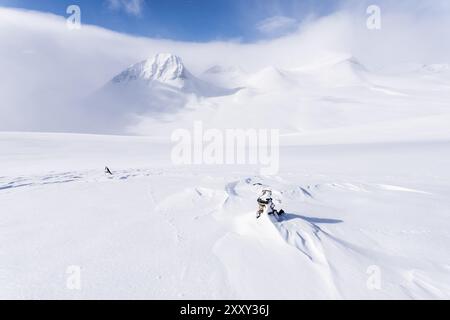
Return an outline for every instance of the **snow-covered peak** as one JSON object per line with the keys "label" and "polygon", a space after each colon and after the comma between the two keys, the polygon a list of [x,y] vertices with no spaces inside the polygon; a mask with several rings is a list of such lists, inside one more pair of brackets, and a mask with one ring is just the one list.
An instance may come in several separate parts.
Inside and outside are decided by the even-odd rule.
{"label": "snow-covered peak", "polygon": [[367,71],[367,69],[354,55],[343,53],[345,54],[336,54],[317,59],[317,60],[293,69],[293,71],[305,72],[310,73],[320,72],[324,70],[327,70],[335,68],[347,68],[352,69],[356,71]]}
{"label": "snow-covered peak", "polygon": [[178,78],[184,78],[185,69],[181,58],[175,55],[165,53],[160,53],[155,56],[152,60],[146,60],[143,71],[144,78],[149,79],[158,80],[163,82],[165,81],[174,80]]}
{"label": "snow-covered peak", "polygon": [[332,69],[337,69],[339,70],[344,69],[348,69],[349,71],[357,73],[361,72],[365,72],[369,71],[367,69],[356,57],[352,56],[348,56],[340,60],[335,61],[335,62],[330,64],[328,67]]}
{"label": "snow-covered peak", "polygon": [[292,87],[295,83],[294,79],[290,78],[290,73],[284,70],[278,68],[274,66],[269,66],[251,75],[248,79],[247,83],[249,87],[272,90],[287,90]]}
{"label": "snow-covered peak", "polygon": [[171,82],[178,79],[184,79],[186,76],[186,71],[181,58],[175,55],[167,53],[159,53],[152,58],[145,60],[133,65],[121,73],[112,80],[116,83],[126,82],[140,79],[150,81],[154,80],[162,82]]}
{"label": "snow-covered peak", "polygon": [[235,93],[238,89],[231,89],[217,86],[207,81],[201,80],[187,70],[184,65],[180,57],[172,54],[164,53],[160,53],[149,59],[142,61],[131,66],[116,76],[98,91],[92,99],[97,106],[99,101],[103,101],[105,105],[117,105],[119,110],[126,105],[128,110],[134,109],[140,112],[161,112],[179,110],[188,102],[188,96],[203,97],[213,97],[229,95]]}

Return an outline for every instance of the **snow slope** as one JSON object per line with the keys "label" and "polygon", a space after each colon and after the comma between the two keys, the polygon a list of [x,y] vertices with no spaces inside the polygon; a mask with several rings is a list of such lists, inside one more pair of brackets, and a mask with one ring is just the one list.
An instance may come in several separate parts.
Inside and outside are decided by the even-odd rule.
{"label": "snow slope", "polygon": [[[298,143],[281,148],[280,174],[270,177],[260,176],[256,166],[171,166],[169,159],[171,145],[162,139],[136,137],[56,134],[0,133],[0,208],[0,243],[0,298],[48,298],[52,299],[107,298],[182,298],[293,299],[297,298],[442,299],[450,297],[450,223],[448,218],[450,203],[449,142],[432,140],[416,142],[310,145]],[[288,214],[278,222],[264,215],[260,220],[255,220],[256,198],[260,189],[269,185]],[[69,290],[66,286],[68,266],[79,266],[81,270],[81,290]],[[380,271],[380,289],[375,289],[367,285],[374,266]],[[106,176],[102,170],[107,164],[114,176]]]}

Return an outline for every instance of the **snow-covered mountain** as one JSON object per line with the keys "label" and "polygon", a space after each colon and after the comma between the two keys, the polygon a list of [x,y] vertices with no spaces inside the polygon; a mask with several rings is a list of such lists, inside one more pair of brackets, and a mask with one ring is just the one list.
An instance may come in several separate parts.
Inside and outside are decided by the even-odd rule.
{"label": "snow-covered mountain", "polygon": [[120,86],[142,85],[149,90],[153,90],[156,88],[164,88],[167,90],[178,91],[181,93],[186,93],[193,94],[200,97],[210,97],[231,94],[234,90],[222,88],[209,83],[198,78],[188,71],[184,65],[181,58],[175,55],[167,53],[160,53],[149,59],[142,61],[131,66],[113,78],[108,85],[113,87],[114,89]]}
{"label": "snow-covered mountain", "polygon": [[[114,77],[99,90],[85,100],[85,110],[89,120],[84,120],[88,128],[95,128],[93,132],[123,132],[125,127],[132,126],[142,118],[164,118],[181,111],[191,102],[195,102],[207,98],[224,96],[232,94],[239,90],[220,87],[196,77],[184,65],[181,58],[173,54],[161,53],[131,66]],[[103,119],[108,119],[106,124]]]}
{"label": "snow-covered mountain", "polygon": [[415,72],[377,72],[369,69],[355,56],[348,54],[336,54],[317,59],[316,63],[303,64],[299,60],[299,67],[288,69],[272,66],[250,71],[237,66],[216,65],[208,69],[198,77],[189,71],[180,57],[170,54],[158,54],[152,58],[136,63],[114,77],[89,99],[88,108],[82,122],[89,127],[89,132],[106,132],[156,135],[167,134],[176,127],[188,126],[195,120],[201,120],[213,127],[281,128],[286,133],[302,133],[372,124],[376,127],[381,128],[377,123],[398,121],[436,115],[449,112],[448,108],[440,102],[449,97],[449,82],[445,65],[418,65]]}
{"label": "snow-covered mountain", "polygon": [[188,77],[188,73],[179,57],[169,54],[158,54],[152,59],[147,59],[131,66],[112,79],[112,82],[117,83],[121,83],[139,80],[157,81],[170,84],[176,87],[183,87],[183,81]]}
{"label": "snow-covered mountain", "polygon": [[[0,166],[0,299],[250,299],[450,299],[450,69],[445,59],[450,56],[450,47],[444,43],[450,29],[444,15],[408,13],[405,6],[383,8],[383,21],[389,22],[389,28],[367,33],[360,22],[363,17],[353,7],[302,22],[298,31],[281,37],[261,34],[261,42],[218,41],[200,43],[130,36],[86,24],[77,32],[66,27],[66,17],[26,10],[6,9],[0,6],[0,43],[5,50],[0,50]],[[256,220],[257,199],[263,189],[272,189],[275,207],[286,212],[281,218],[264,214]],[[159,54],[144,60],[146,50],[180,53],[181,58],[172,54]],[[263,139],[273,127],[280,131],[279,139]],[[173,158],[178,154],[187,158],[184,166]],[[271,165],[273,175],[262,174]],[[255,137],[262,148],[254,148]],[[171,141],[177,134],[183,141]],[[299,308],[297,318],[306,312]],[[254,20],[251,12],[244,18]]]}

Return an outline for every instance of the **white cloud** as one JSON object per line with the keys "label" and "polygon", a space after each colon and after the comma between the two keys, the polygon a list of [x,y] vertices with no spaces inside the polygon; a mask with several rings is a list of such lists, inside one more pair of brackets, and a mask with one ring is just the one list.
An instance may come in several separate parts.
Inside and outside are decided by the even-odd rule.
{"label": "white cloud", "polygon": [[261,21],[256,25],[257,30],[265,34],[269,35],[280,34],[290,32],[295,30],[298,26],[298,21],[292,18],[284,16],[275,16],[268,18]]}
{"label": "white cloud", "polygon": [[109,8],[116,11],[121,10],[125,11],[128,14],[138,16],[141,14],[143,8],[144,2],[144,0],[106,0]]}
{"label": "white cloud", "polygon": [[77,109],[77,101],[89,95],[129,65],[160,52],[170,52],[181,56],[186,65],[196,75],[215,64],[241,66],[252,73],[270,65],[281,68],[296,68],[337,53],[354,55],[369,68],[405,62],[430,63],[449,63],[450,43],[442,40],[450,38],[450,22],[447,14],[419,16],[406,10],[394,13],[383,6],[382,16],[383,22],[381,30],[373,31],[366,29],[366,10],[340,12],[302,24],[301,28],[285,36],[254,43],[243,43],[228,41],[201,43],[183,42],[130,36],[87,25],[80,30],[68,31],[64,17],[24,10],[0,8],[0,45],[9,50],[0,50],[0,130],[38,130],[42,131],[73,130],[73,110]]}

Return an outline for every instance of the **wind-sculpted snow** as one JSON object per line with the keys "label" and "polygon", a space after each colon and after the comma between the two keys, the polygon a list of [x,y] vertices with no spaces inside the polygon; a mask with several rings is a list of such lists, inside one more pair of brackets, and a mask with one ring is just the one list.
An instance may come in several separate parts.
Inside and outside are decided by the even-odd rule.
{"label": "wind-sculpted snow", "polygon": [[[354,298],[359,299],[450,298],[450,271],[448,244],[450,240],[448,215],[449,201],[448,143],[366,145],[292,146],[280,148],[281,172],[274,176],[259,176],[256,170],[238,166],[178,167],[170,165],[163,154],[171,152],[165,142],[146,138],[56,134],[0,134],[0,159],[4,165],[0,179],[0,240],[1,244],[0,298],[146,298],[235,299]],[[263,215],[256,220],[257,196],[264,187],[272,189],[275,204],[287,212],[281,217]],[[81,271],[81,290],[71,290],[66,286],[68,266],[79,266]],[[103,173],[105,164],[110,168],[112,175]]]}

